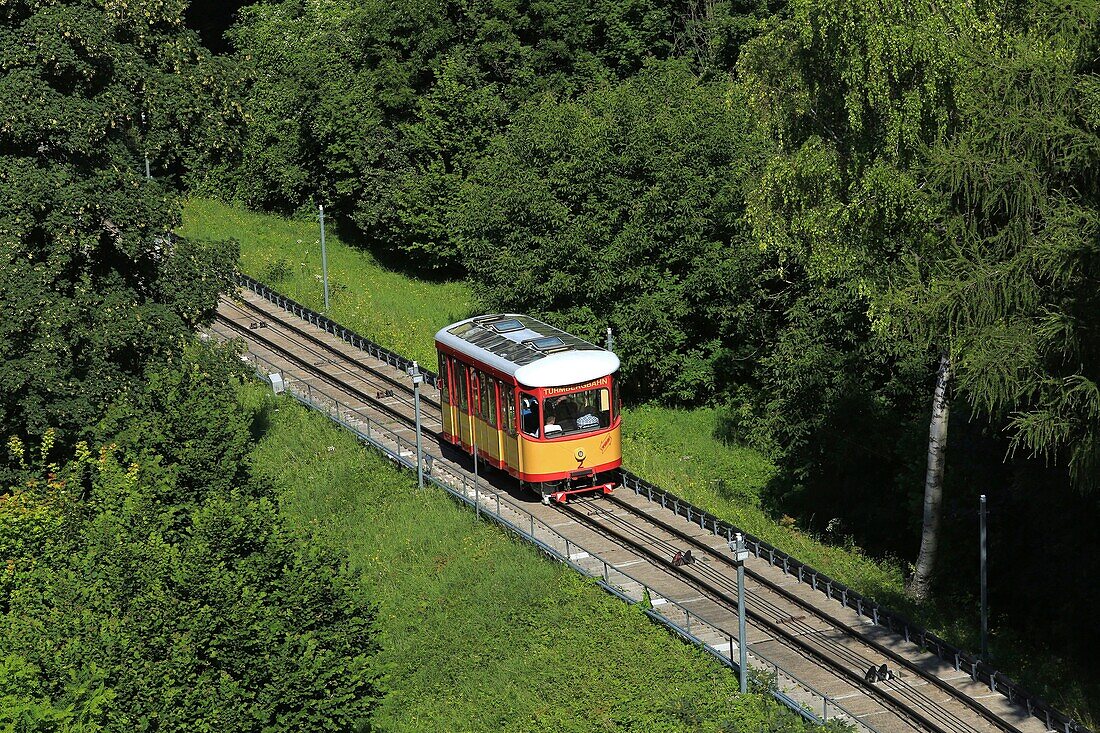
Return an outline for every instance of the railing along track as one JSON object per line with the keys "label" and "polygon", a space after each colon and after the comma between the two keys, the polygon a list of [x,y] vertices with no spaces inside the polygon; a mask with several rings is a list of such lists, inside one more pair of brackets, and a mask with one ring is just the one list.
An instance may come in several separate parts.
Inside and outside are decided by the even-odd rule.
{"label": "railing along track", "polygon": [[[987,685],[991,692],[1001,693],[1011,703],[1023,705],[1031,715],[1045,721],[1048,729],[1068,733],[1093,733],[1089,729],[1022,688],[1008,676],[992,668],[972,654],[953,645],[910,621],[753,535],[664,490],[623,468],[621,472],[624,488],[659,504],[716,535],[729,537],[741,531],[753,556],[765,560],[785,573],[879,626],[886,628],[954,666],[956,670],[967,672],[973,680]],[[412,366],[412,362],[243,274],[238,274],[235,282],[274,304],[380,360],[404,371]],[[350,360],[347,355],[289,323],[280,322],[284,326],[346,360]],[[359,395],[401,420],[408,422],[410,418],[360,391]],[[437,374],[421,367],[427,384],[437,386]],[[408,392],[407,386],[387,377],[388,382]],[[439,403],[422,396],[422,400],[439,410]],[[999,726],[1010,732],[1016,729],[1004,720]],[[369,365],[356,361],[361,368],[376,373]],[[248,304],[256,313],[270,314]],[[247,336],[256,337],[253,330]]]}
{"label": "railing along track", "polygon": [[[310,333],[305,329],[289,321],[279,320],[278,324],[279,328],[293,333],[304,347],[307,342],[330,353],[338,355],[341,359],[397,388],[406,393],[409,389],[408,384],[403,381],[396,379],[363,360],[351,356],[327,343],[322,339]],[[255,314],[259,319],[269,318],[270,314],[247,300],[227,300],[226,302],[239,310],[246,310]],[[422,405],[427,405],[437,410],[441,409],[440,402],[422,390],[421,397]]]}
{"label": "railing along track", "polygon": [[[273,353],[277,353],[300,368],[311,373],[318,379],[355,397],[365,403],[408,426],[412,418],[377,396],[363,390],[326,372],[295,353],[290,349],[263,335],[259,329],[252,329],[220,314],[217,317],[217,322],[224,324],[248,339],[256,341]],[[396,392],[393,397],[412,409],[412,398],[406,399],[405,393],[409,389],[394,380],[390,380],[401,389],[402,396],[398,398]],[[433,437],[438,437],[439,432],[422,425],[422,432]],[[326,345],[321,344],[327,349],[339,353]],[[284,325],[281,321],[280,327]]]}
{"label": "railing along track", "polygon": [[[824,637],[802,619],[783,625],[768,617],[766,610],[781,618],[787,614],[757,592],[746,595],[746,615],[768,630],[890,706],[898,707],[906,714],[932,730],[943,733],[959,730],[950,723],[966,724],[956,719],[938,722],[921,712],[921,708],[940,710],[948,717],[952,714],[922,692],[897,677],[882,683],[868,683],[863,676],[868,664],[875,665],[876,658],[844,647]],[[681,548],[620,516],[607,511],[602,505],[611,504],[636,518],[659,528],[697,552],[731,568],[736,567],[731,557],[641,509],[611,495],[593,498],[577,506],[568,507],[569,513],[577,519],[611,535],[631,548],[681,575],[683,579],[710,594],[735,612],[737,603],[729,588],[720,587],[733,581],[698,559],[694,564],[675,567],[671,561],[672,553]],[[1020,729],[1001,718],[964,693],[934,675],[928,675],[909,659],[866,637],[853,627],[774,583],[746,565],[745,574],[775,594],[869,648],[879,657],[888,659],[920,679],[933,685],[1005,733],[1023,733]],[[809,638],[821,640],[822,649],[804,640]],[[665,554],[653,550],[654,545],[664,547]],[[595,513],[587,514],[582,510],[596,508]],[[830,651],[846,660],[830,656]],[[754,610],[752,604],[766,608]],[[966,730],[977,730],[967,725]]]}

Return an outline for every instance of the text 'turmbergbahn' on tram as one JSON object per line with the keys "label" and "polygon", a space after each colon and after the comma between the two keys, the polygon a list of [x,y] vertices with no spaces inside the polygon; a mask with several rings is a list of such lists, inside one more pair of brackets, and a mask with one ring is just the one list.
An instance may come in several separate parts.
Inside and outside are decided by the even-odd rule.
{"label": "text 'turmbergbahn' on tram", "polygon": [[616,470],[622,464],[618,375],[619,360],[613,353],[526,315],[503,314],[471,318],[445,327],[436,334],[445,439],[472,454],[476,448],[479,459],[507,472],[542,495],[543,501],[565,501],[570,494],[594,491],[610,493],[616,482]]}

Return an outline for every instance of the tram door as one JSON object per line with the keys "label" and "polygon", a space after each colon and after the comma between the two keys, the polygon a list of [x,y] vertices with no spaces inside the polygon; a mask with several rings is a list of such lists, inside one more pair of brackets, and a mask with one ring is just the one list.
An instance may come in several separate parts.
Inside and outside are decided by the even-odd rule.
{"label": "tram door", "polygon": [[[456,393],[454,388],[452,361],[440,351],[439,356],[439,372],[438,385],[440,393],[441,413],[444,435],[454,437],[457,433],[454,402]],[[447,439],[452,441],[453,437]]]}
{"label": "tram door", "polygon": [[469,447],[472,443],[472,433],[471,404],[475,394],[470,389],[471,374],[466,365],[455,362],[454,376],[455,388],[457,395],[457,400],[455,412],[456,416],[456,433],[462,446]]}
{"label": "tram door", "polygon": [[501,402],[500,410],[501,422],[501,442],[503,461],[515,471],[519,471],[519,446],[517,433],[516,390],[514,386],[503,383],[499,383]]}

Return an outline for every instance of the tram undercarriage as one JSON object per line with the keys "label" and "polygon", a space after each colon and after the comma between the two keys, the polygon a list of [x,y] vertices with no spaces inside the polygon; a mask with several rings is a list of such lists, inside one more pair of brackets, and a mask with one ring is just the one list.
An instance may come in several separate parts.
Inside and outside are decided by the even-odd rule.
{"label": "tram undercarriage", "polygon": [[548,505],[552,502],[567,503],[569,497],[582,494],[599,493],[606,495],[613,493],[617,485],[608,474],[600,475],[589,469],[575,472],[565,479],[555,481],[528,483],[526,484],[540,495],[543,503]]}

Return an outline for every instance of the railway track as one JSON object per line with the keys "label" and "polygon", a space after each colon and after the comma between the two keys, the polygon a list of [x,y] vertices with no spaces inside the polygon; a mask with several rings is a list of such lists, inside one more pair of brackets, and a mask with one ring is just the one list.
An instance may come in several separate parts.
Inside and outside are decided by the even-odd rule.
{"label": "railway track", "polygon": [[[746,616],[759,630],[778,638],[812,657],[827,669],[851,681],[888,706],[915,721],[926,730],[965,733],[988,730],[1022,733],[1018,727],[1002,719],[937,677],[927,675],[910,660],[866,636],[860,631],[753,570],[749,562],[744,572],[756,584],[746,595]],[[690,580],[688,581],[720,602],[732,614],[736,613],[735,565],[730,555],[614,495],[584,499],[564,508],[571,515]],[[970,710],[989,725],[975,726],[950,709],[950,702],[932,698],[924,688],[930,686]],[[867,682],[865,670],[878,668],[883,659],[890,661],[890,678],[877,682]],[[691,549],[696,561],[685,565],[673,565],[673,555]],[[844,632],[844,644],[833,636],[833,630]],[[792,605],[802,614],[791,613]]]}
{"label": "railway track", "polygon": [[[756,571],[750,559],[745,571],[753,583],[745,607],[752,624],[748,637],[754,652],[766,645],[786,660],[793,651],[801,660],[801,671],[823,688],[831,685],[842,693],[832,697],[855,701],[848,705],[865,726],[882,733],[920,729],[936,733],[1036,733],[1046,728],[1024,714],[1001,716],[951,683],[923,669],[920,660],[896,650],[898,640],[874,639],[869,632],[824,610]],[[212,331],[221,338],[242,337],[253,351],[269,362],[287,364],[289,374],[302,387],[324,393],[351,416],[371,414],[399,434],[413,437],[411,385],[394,367],[372,363],[339,339],[285,315],[268,302],[246,297],[242,299],[223,298]],[[575,523],[577,539],[592,547],[597,538],[617,567],[643,561],[674,588],[689,587],[702,594],[715,625],[736,630],[735,575],[719,537],[709,543],[689,533],[691,527],[679,517],[659,517],[660,506],[647,508],[619,498],[581,500],[567,507],[534,505],[501,482],[489,482],[485,490],[496,492],[497,513],[502,505],[521,505],[523,513],[541,512],[552,522],[554,513]],[[442,427],[436,390],[422,389],[422,430],[433,439],[425,440],[426,453],[450,465],[449,472],[468,473],[469,458],[438,441]],[[895,678],[870,684],[864,678],[867,668],[884,660],[895,673]],[[671,556],[686,545],[697,553],[697,563],[674,568]]]}

